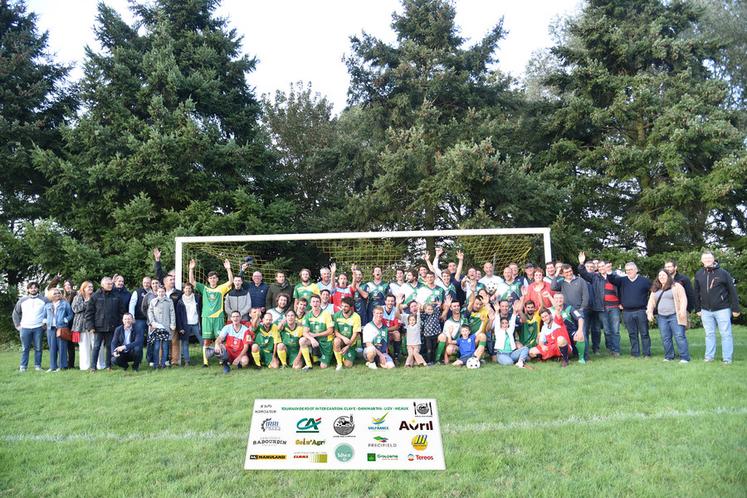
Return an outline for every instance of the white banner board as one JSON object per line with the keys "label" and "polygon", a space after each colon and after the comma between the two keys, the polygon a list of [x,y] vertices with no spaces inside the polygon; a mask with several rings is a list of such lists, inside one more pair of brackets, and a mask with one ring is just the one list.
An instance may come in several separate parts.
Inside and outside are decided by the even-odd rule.
{"label": "white banner board", "polygon": [[245,470],[337,470],[346,469],[369,470],[446,470],[436,399],[256,399],[254,405],[245,462]]}

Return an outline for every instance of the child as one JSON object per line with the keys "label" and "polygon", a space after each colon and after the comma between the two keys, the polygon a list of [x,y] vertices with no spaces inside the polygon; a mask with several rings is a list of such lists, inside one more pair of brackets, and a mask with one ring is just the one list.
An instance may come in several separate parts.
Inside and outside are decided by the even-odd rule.
{"label": "child", "polygon": [[421,330],[420,313],[411,313],[408,317],[406,328],[406,342],[408,355],[405,363],[405,367],[413,367],[414,363],[421,365],[426,365],[426,362],[419,352],[421,347]]}
{"label": "child", "polygon": [[428,364],[433,364],[435,360],[435,352],[438,342],[438,337],[441,332],[441,327],[438,313],[434,312],[434,305],[429,303],[425,305],[424,310],[421,314],[423,334],[425,343],[426,360]]}
{"label": "child", "polygon": [[471,331],[468,325],[462,325],[460,329],[460,336],[457,340],[457,344],[459,352],[459,358],[452,364],[458,367],[466,364],[469,359],[474,356],[476,350],[475,335],[471,335]]}

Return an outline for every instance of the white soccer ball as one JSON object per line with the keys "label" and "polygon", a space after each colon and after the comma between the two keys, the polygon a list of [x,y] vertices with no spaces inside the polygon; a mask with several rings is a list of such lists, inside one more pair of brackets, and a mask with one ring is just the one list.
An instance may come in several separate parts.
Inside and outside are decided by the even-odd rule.
{"label": "white soccer ball", "polygon": [[467,360],[466,365],[467,368],[475,369],[476,368],[480,368],[481,364],[480,360],[476,357],[472,357]]}

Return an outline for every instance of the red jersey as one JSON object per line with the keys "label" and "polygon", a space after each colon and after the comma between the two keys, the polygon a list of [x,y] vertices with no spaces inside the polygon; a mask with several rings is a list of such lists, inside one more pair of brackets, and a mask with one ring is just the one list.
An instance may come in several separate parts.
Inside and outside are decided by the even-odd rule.
{"label": "red jersey", "polygon": [[241,325],[238,331],[234,328],[233,324],[229,325],[226,325],[222,330],[220,335],[223,340],[224,345],[229,354],[229,357],[233,357],[234,359],[241,353],[245,346],[253,341],[253,335],[250,329],[243,325]]}
{"label": "red jersey", "polygon": [[331,297],[331,301],[333,304],[334,312],[340,311],[342,299],[346,297],[353,297],[352,287],[349,286],[344,288],[336,287],[334,288],[334,292]]}

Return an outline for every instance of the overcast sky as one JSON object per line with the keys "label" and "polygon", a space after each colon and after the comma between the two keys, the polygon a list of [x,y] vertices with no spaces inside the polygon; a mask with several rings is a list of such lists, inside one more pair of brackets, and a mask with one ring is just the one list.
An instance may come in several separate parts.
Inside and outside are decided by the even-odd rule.
{"label": "overcast sky", "polygon": [[[224,0],[217,14],[229,19],[231,26],[244,36],[243,51],[259,60],[256,70],[247,78],[258,95],[288,89],[290,83],[296,81],[311,82],[314,90],[328,97],[338,112],[344,107],[349,80],[342,56],[350,52],[349,36],[364,31],[386,41],[395,41],[390,25],[392,12],[400,10],[400,2],[396,0],[306,0]],[[522,1],[456,0],[457,22],[463,36],[473,43],[479,40],[504,16],[504,28],[510,32],[499,44],[497,55],[501,71],[520,77],[532,52],[553,45],[548,26],[558,17],[576,13],[581,0],[528,0]],[[38,13],[39,28],[50,32],[49,47],[59,61],[77,65],[71,76],[76,79],[82,75],[81,66],[86,44],[97,48],[93,29],[97,0],[27,0],[28,10]],[[127,8],[127,0],[104,0],[128,20],[132,19]]]}

